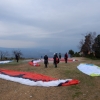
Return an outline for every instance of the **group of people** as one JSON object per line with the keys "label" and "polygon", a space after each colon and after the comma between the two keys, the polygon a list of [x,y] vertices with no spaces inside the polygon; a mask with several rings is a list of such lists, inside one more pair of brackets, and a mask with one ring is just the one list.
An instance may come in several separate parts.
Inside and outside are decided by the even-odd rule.
{"label": "group of people", "polygon": [[[59,53],[59,57],[57,53],[54,53],[53,60],[53,62],[55,66],[56,69],[57,67],[57,65],[60,61],[61,57],[61,53]],[[45,54],[44,59],[45,68],[47,68],[48,62],[48,56],[46,55]],[[68,55],[66,52],[64,56],[65,62],[66,63],[67,63]]]}

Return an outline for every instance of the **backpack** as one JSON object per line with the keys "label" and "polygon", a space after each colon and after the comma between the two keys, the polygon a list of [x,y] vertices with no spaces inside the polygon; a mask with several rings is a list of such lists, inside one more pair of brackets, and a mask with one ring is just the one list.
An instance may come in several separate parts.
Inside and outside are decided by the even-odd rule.
{"label": "backpack", "polygon": [[56,57],[56,62],[59,63],[59,59],[60,58]]}

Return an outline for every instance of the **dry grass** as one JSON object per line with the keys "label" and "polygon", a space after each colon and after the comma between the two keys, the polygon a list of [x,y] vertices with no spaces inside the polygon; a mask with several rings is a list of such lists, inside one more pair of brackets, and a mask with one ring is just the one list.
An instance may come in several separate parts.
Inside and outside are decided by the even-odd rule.
{"label": "dry grass", "polygon": [[53,63],[49,63],[48,68],[44,68],[44,64],[42,62],[40,67],[33,67],[27,64],[29,63],[25,62],[20,62],[19,64],[15,63],[12,63],[4,65],[0,65],[0,68],[9,69],[13,70],[24,71],[35,72],[50,76],[55,78],[62,79],[66,79],[70,78],[72,79],[76,79],[80,80],[80,83],[76,85],[71,86],[53,87],[40,87],[36,86],[32,87],[30,86],[24,85],[17,83],[1,79],[0,80],[0,100],[100,100],[100,94],[99,96],[100,90],[100,77],[91,77],[80,72],[77,68],[77,66],[81,63],[90,63],[95,64],[99,66],[100,66],[100,61],[98,60],[92,60],[84,58],[74,58],[79,60],[76,62],[68,62],[66,65],[64,62],[60,62],[58,65],[58,68],[54,68],[54,67]]}

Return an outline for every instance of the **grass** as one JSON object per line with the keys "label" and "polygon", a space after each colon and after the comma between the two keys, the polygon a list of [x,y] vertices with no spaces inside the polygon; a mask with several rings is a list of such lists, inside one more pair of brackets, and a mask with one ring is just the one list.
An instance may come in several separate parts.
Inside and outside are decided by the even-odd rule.
{"label": "grass", "polygon": [[61,79],[76,79],[80,81],[80,83],[76,85],[69,86],[55,87],[41,87],[33,86],[35,87],[28,86],[21,84],[5,80],[1,79],[0,80],[0,100],[100,100],[100,77],[92,77],[85,74],[81,72],[77,69],[77,66],[81,63],[91,63],[100,66],[100,61],[98,60],[94,60],[86,58],[75,58],[79,60],[76,62],[68,62],[66,65],[64,62],[60,62],[58,65],[58,68],[54,68],[54,67],[53,63],[49,63],[48,68],[45,68],[43,62],[40,63],[41,66],[39,67],[34,67],[29,65],[28,62],[23,62],[23,60],[21,60],[18,64],[16,61],[6,64],[4,64],[0,65],[0,68],[8,69],[12,70],[25,71],[30,72],[34,72],[42,74],[56,78]]}

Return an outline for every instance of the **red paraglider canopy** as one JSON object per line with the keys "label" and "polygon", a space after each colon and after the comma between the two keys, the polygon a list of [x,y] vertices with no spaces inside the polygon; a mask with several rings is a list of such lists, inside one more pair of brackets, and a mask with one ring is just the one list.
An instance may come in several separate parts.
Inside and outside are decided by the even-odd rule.
{"label": "red paraglider canopy", "polygon": [[29,65],[34,66],[40,66],[39,62],[41,62],[41,60],[33,60],[29,62],[28,61]]}
{"label": "red paraglider canopy", "polygon": [[37,66],[37,67],[41,65],[37,63],[33,63],[31,60],[29,63],[28,61],[29,65],[33,66]]}
{"label": "red paraglider canopy", "polygon": [[36,73],[26,72],[14,71],[10,70],[0,69],[0,78],[7,80],[13,81],[16,82],[27,85],[34,86],[42,86],[46,87],[55,86],[65,86],[74,85],[79,83],[79,81],[75,79],[58,79],[54,78],[44,75]]}

